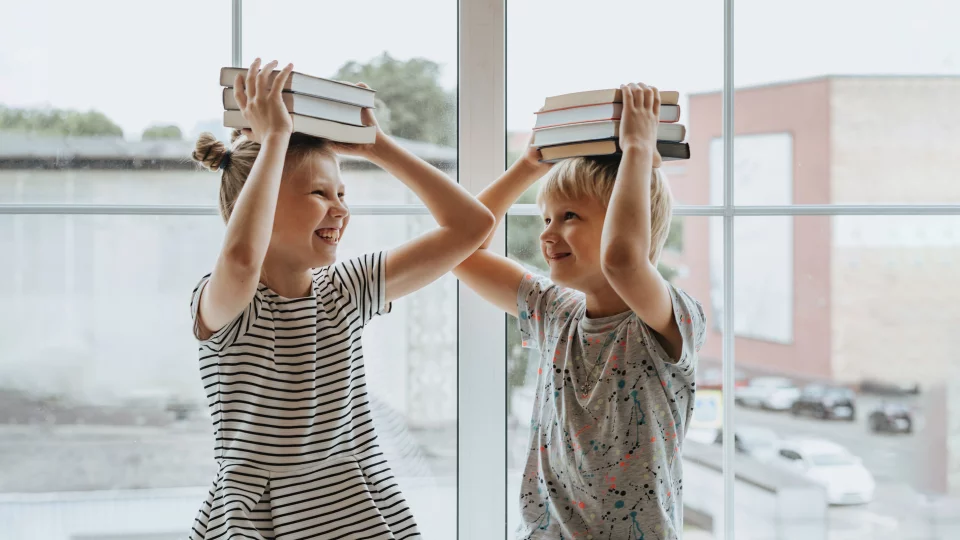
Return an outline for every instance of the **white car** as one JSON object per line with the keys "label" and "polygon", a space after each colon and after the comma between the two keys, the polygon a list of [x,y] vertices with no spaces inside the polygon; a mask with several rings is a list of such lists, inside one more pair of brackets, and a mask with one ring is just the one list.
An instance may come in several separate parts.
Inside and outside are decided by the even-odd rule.
{"label": "white car", "polygon": [[800,390],[789,379],[782,377],[757,377],[750,380],[747,386],[736,389],[735,400],[744,406],[759,407],[775,410],[789,410],[800,395]]}
{"label": "white car", "polygon": [[825,487],[827,502],[832,505],[865,504],[873,500],[875,488],[875,481],[872,475],[863,465],[861,459],[853,455],[841,445],[822,439],[788,439],[779,441],[777,455],[778,463]]}

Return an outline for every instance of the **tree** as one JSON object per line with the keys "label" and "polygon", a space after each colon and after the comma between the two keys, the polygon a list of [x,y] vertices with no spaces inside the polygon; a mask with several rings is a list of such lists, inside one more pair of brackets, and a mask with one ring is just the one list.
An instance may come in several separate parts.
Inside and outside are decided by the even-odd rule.
{"label": "tree", "polygon": [[173,139],[182,139],[183,137],[182,133],[179,127],[175,125],[156,125],[146,128],[142,134],[141,139],[146,140]]}
{"label": "tree", "polygon": [[456,92],[443,89],[439,82],[441,68],[438,63],[422,58],[414,58],[404,61],[396,59],[386,52],[366,63],[351,61],[340,67],[333,78],[349,82],[363,82],[376,90],[378,99],[383,102],[387,111],[377,110],[377,117],[385,131],[398,137],[448,146],[456,145]]}
{"label": "tree", "polygon": [[102,113],[94,110],[83,112],[73,110],[55,109],[40,109],[30,108],[26,109],[12,108],[0,105],[0,130],[17,131],[48,135],[91,136],[122,136],[123,132],[121,128]]}

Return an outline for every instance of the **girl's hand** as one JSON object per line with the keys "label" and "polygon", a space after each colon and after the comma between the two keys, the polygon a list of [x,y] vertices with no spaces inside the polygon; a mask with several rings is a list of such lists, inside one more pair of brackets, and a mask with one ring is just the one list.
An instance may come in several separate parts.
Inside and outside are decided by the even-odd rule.
{"label": "girl's hand", "polygon": [[[334,150],[338,154],[359,156],[369,159],[375,154],[379,144],[385,142],[386,135],[381,129],[374,115],[372,108],[363,108],[361,111],[361,123],[365,126],[375,126],[376,130],[376,138],[374,143],[362,144],[355,144],[332,142]],[[355,85],[364,88],[369,88],[364,82],[359,82]]]}
{"label": "girl's hand", "polygon": [[659,167],[661,159],[656,150],[657,134],[661,104],[659,91],[654,87],[649,87],[642,83],[637,84],[632,83],[620,86],[623,100],[623,107],[620,125],[620,146],[623,151],[633,148],[647,150],[654,154],[654,167]]}
{"label": "girl's hand", "polygon": [[293,129],[292,119],[282,100],[282,90],[293,68],[292,63],[284,67],[271,83],[270,79],[273,69],[278,63],[274,60],[260,68],[260,59],[256,58],[250,66],[246,75],[238,74],[234,83],[234,94],[244,118],[252,127],[242,130],[247,137],[257,143],[262,143],[267,137],[276,135],[289,137]]}

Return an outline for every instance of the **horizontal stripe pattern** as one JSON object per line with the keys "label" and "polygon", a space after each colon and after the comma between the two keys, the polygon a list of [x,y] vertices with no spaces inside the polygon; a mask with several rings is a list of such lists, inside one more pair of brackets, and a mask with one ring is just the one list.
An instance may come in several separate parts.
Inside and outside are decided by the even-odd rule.
{"label": "horizontal stripe pattern", "polygon": [[[378,444],[365,379],[361,337],[364,325],[374,317],[391,311],[385,297],[385,253],[375,253],[316,270],[312,296],[286,299],[260,284],[252,301],[239,316],[199,344],[200,373],[216,431],[216,455],[221,468],[194,524],[190,540],[245,538],[258,539],[396,539],[418,537],[417,527]],[[192,293],[191,308],[196,333],[199,300],[210,278],[206,275]]]}

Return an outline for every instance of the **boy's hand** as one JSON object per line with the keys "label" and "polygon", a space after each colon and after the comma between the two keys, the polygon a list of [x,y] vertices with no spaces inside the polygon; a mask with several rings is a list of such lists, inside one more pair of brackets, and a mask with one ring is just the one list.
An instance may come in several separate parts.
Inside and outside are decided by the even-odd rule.
{"label": "boy's hand", "polygon": [[[376,153],[377,145],[383,143],[386,135],[381,129],[374,115],[372,108],[363,108],[361,111],[361,123],[365,126],[376,126],[376,139],[374,143],[363,144],[333,143],[334,151],[339,154],[359,156],[368,159]],[[355,85],[364,88],[370,88],[364,82],[359,82]]]}
{"label": "boy's hand", "polygon": [[517,159],[516,164],[524,167],[528,170],[530,174],[540,178],[546,174],[553,166],[553,163],[545,163],[541,162],[542,156],[540,150],[532,145],[534,136],[531,134],[526,144],[526,148],[521,157]]}
{"label": "boy's hand", "polygon": [[293,68],[293,64],[288,64],[274,79],[271,85],[270,76],[278,62],[274,60],[260,68],[260,59],[256,58],[250,66],[246,75],[238,74],[234,82],[234,94],[244,118],[252,127],[241,131],[254,142],[262,143],[267,137],[272,135],[289,136],[293,128],[292,119],[282,100],[282,90]]}
{"label": "boy's hand", "polygon": [[654,156],[654,167],[660,167],[661,159],[656,149],[657,134],[661,104],[659,92],[655,87],[649,87],[642,83],[631,83],[627,85],[621,85],[623,108],[620,123],[620,147],[625,152],[629,149],[636,148],[652,152]]}

